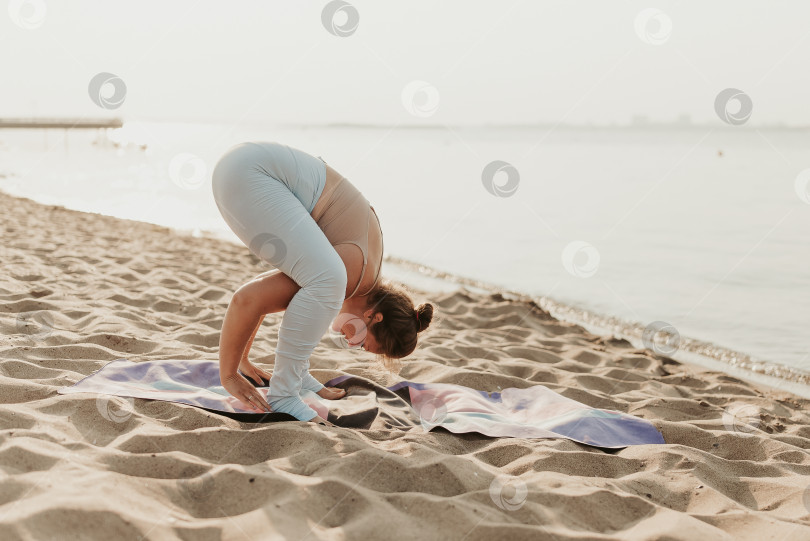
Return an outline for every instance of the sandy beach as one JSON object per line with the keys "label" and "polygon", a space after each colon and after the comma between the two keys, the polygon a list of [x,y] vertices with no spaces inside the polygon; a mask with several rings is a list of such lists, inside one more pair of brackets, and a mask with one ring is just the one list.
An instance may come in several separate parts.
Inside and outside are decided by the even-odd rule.
{"label": "sandy beach", "polygon": [[[337,349],[326,336],[311,358],[312,374],[322,382],[342,374],[359,375],[389,386],[401,380],[452,383],[488,391],[539,384],[590,406],[628,413],[653,422],[665,437],[666,445],[639,445],[611,453],[562,439],[489,438],[482,435],[399,429],[351,430],[299,422],[246,424],[191,406],[136,398],[125,420],[104,416],[96,394],[59,395],[56,389],[70,385],[116,359],[216,359],[220,325],[232,292],[244,281],[268,269],[245,248],[215,239],[182,235],[155,225],[78,212],[0,194],[2,243],[0,247],[0,397],[0,539],[445,539],[449,540],[524,539],[680,540],[703,539],[810,540],[810,400],[637,350],[624,340],[591,334],[579,326],[554,319],[536,305],[463,290],[439,295],[413,289],[416,301],[436,304],[436,318],[397,376],[374,364],[372,354]],[[270,369],[281,314],[268,315],[252,352],[252,361]]]}

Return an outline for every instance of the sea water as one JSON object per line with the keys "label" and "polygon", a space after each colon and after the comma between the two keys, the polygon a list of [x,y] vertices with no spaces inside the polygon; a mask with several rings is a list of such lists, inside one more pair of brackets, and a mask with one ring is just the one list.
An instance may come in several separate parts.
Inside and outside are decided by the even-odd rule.
{"label": "sea water", "polygon": [[287,126],[127,121],[122,129],[104,131],[0,130],[0,190],[74,209],[151,222],[201,234],[208,231],[238,243],[221,218],[210,193],[210,174],[219,156],[232,145],[247,140],[279,141],[323,158],[361,190],[377,210],[384,233],[385,275],[416,271],[440,276],[442,280],[504,289],[541,300],[556,315],[639,341],[645,329],[662,321],[678,334],[680,352],[708,356],[730,371],[753,370],[804,383],[810,370],[810,196],[803,172],[810,168],[810,130],[708,126],[632,127]]}

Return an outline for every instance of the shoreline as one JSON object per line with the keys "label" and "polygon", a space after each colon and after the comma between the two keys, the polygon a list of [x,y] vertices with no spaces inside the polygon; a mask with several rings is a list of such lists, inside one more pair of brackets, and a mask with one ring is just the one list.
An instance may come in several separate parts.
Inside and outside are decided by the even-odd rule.
{"label": "shoreline", "polygon": [[[724,371],[754,383],[776,388],[785,388],[805,398],[810,398],[810,372],[771,361],[755,359],[746,353],[707,341],[679,335],[682,347],[666,355],[676,360],[700,367]],[[567,303],[542,295],[533,295],[435,269],[427,265],[393,256],[386,256],[386,261],[392,261],[425,276],[459,284],[490,293],[496,293],[518,300],[536,303],[560,320],[580,325],[597,334],[609,335],[628,340],[639,348],[645,348],[641,338],[644,327],[641,323],[598,312]]]}

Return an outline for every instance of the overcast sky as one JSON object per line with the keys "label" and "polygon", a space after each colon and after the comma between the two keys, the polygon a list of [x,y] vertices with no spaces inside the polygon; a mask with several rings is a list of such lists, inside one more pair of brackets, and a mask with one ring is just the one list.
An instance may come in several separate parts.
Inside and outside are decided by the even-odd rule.
{"label": "overcast sky", "polygon": [[[6,0],[9,12],[0,14],[0,116],[62,115],[121,116],[128,119],[231,120],[241,117],[258,122],[309,123],[349,122],[383,124],[574,123],[628,123],[634,115],[646,115],[653,121],[671,121],[687,113],[693,122],[718,122],[714,99],[725,88],[741,89],[753,102],[750,127],[767,123],[810,124],[810,24],[810,1],[720,1],[640,2],[632,0],[558,1],[521,0],[489,1],[352,1],[334,17],[337,30],[327,31],[322,13],[337,4],[325,0],[243,1],[142,0],[126,2],[95,0],[34,1]],[[122,102],[99,106],[89,97],[89,82],[100,72],[112,73],[127,86]],[[102,90],[106,99],[115,98],[112,85]]]}

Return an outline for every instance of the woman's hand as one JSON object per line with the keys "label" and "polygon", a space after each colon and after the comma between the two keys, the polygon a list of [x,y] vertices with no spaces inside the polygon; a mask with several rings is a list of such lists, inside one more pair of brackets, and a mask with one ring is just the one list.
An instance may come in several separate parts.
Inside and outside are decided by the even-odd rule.
{"label": "woman's hand", "polygon": [[243,359],[239,365],[239,370],[247,377],[251,379],[261,386],[265,385],[261,378],[268,380],[271,378],[272,374],[250,363],[247,359]]}
{"label": "woman's hand", "polygon": [[336,400],[344,397],[346,393],[345,389],[341,389],[336,387],[324,387],[319,391],[317,393],[320,397],[332,400]]}
{"label": "woman's hand", "polygon": [[238,373],[227,375],[221,375],[220,381],[223,386],[230,394],[239,399],[246,408],[261,411],[272,412],[271,408],[259,391],[243,376]]}

